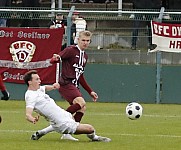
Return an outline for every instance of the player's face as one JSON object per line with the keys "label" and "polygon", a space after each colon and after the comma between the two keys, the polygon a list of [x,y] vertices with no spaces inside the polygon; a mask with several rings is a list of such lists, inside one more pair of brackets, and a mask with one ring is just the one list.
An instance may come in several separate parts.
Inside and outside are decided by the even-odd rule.
{"label": "player's face", "polygon": [[89,36],[86,36],[82,35],[82,36],[78,38],[78,45],[81,50],[85,50],[89,45],[90,44],[90,40],[91,40]]}
{"label": "player's face", "polygon": [[39,75],[37,74],[32,74],[32,79],[29,83],[29,85],[30,85],[32,89],[36,90],[40,88],[41,81]]}

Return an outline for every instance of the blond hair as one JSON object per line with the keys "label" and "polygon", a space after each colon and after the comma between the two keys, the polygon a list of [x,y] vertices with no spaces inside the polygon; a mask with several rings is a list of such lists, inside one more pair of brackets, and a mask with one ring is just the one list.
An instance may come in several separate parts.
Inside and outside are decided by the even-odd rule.
{"label": "blond hair", "polygon": [[86,30],[84,31],[80,31],[79,33],[79,37],[84,36],[91,37],[92,35],[92,33],[90,31]]}

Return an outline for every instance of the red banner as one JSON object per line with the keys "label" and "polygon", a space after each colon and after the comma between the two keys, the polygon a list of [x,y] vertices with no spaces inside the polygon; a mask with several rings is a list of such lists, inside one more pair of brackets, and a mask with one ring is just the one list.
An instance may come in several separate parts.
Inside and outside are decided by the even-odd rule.
{"label": "red banner", "polygon": [[20,83],[24,83],[23,79],[24,73],[28,71],[33,69],[37,70],[41,78],[43,84],[47,84],[55,82],[56,70],[56,66],[49,63],[49,59],[53,56],[54,53],[58,53],[60,51],[62,43],[62,39],[64,31],[65,30],[61,28],[55,29],[43,29],[21,28],[0,28],[0,72],[3,77],[4,81],[9,82]]}

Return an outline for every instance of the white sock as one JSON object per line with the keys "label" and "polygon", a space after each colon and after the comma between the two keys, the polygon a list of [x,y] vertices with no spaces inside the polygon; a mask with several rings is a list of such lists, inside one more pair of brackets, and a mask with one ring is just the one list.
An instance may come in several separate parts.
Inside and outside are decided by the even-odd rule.
{"label": "white sock", "polygon": [[95,133],[95,130],[93,133],[89,134],[87,134],[87,137],[94,140],[98,139],[99,135],[98,137]]}
{"label": "white sock", "polygon": [[54,129],[51,125],[41,130],[38,131],[41,133],[46,134],[55,130]]}

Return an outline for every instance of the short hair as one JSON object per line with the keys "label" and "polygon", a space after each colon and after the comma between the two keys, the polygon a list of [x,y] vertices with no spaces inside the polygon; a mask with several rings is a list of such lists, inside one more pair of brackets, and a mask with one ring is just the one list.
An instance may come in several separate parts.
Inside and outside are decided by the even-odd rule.
{"label": "short hair", "polygon": [[27,72],[24,74],[24,82],[29,86],[28,80],[29,81],[33,80],[32,79],[32,74],[37,74],[37,71],[35,70],[31,70]]}
{"label": "short hair", "polygon": [[91,37],[92,35],[92,33],[90,31],[86,30],[85,31],[81,31],[79,32],[79,36],[80,38],[83,34],[83,36]]}

